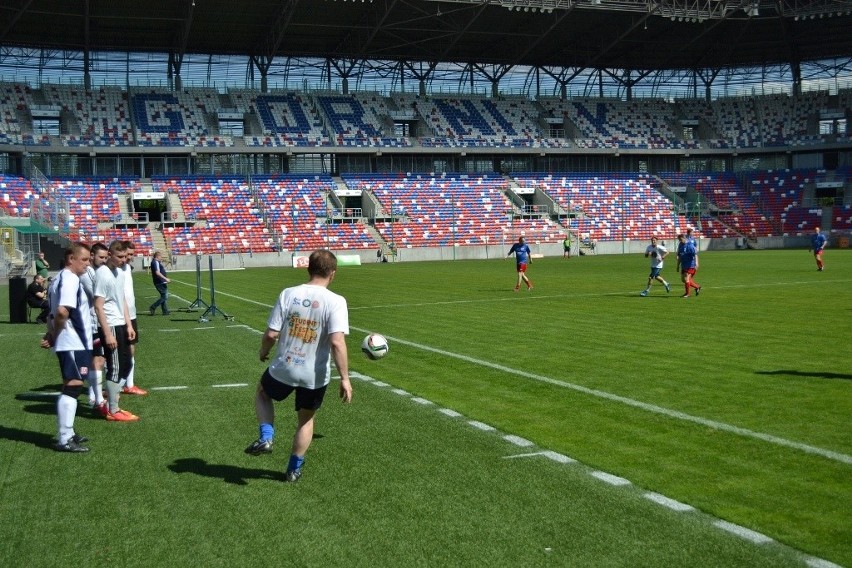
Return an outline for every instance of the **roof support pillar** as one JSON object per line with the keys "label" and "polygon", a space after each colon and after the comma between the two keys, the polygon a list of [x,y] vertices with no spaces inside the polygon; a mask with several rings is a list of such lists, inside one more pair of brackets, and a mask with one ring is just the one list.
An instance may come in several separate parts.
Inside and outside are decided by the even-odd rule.
{"label": "roof support pillar", "polygon": [[794,97],[800,97],[802,93],[802,85],[801,66],[800,62],[797,60],[791,62],[792,82],[792,93]]}
{"label": "roof support pillar", "polygon": [[273,61],[273,56],[265,55],[259,56],[251,56],[250,61],[250,65],[257,69],[260,74],[260,89],[262,93],[268,93],[268,73]]}

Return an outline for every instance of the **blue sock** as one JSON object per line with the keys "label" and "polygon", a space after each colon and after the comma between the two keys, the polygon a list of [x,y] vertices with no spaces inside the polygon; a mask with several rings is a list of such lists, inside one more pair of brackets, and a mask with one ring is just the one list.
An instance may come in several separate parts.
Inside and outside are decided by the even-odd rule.
{"label": "blue sock", "polygon": [[288,467],[287,471],[294,471],[298,470],[302,467],[304,460],[304,456],[298,456],[294,454],[291,454],[289,461]]}
{"label": "blue sock", "polygon": [[262,441],[272,440],[274,436],[274,428],[272,424],[268,423],[261,423],[259,427],[259,439]]}

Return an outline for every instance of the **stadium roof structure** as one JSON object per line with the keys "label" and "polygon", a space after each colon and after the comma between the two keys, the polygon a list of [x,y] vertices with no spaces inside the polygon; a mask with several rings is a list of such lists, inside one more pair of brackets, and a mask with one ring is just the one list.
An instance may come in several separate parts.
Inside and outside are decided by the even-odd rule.
{"label": "stadium roof structure", "polygon": [[852,58],[852,0],[335,0],[5,0],[0,7],[0,47],[64,50],[87,53],[93,51],[155,52],[173,54],[177,73],[184,54],[231,54],[252,56],[260,67],[282,57],[316,57],[336,60],[345,75],[347,61],[384,60],[407,62],[453,62],[476,65],[555,67],[563,69],[616,69],[640,72],[681,69],[696,71],[777,64],[797,66],[800,62]]}

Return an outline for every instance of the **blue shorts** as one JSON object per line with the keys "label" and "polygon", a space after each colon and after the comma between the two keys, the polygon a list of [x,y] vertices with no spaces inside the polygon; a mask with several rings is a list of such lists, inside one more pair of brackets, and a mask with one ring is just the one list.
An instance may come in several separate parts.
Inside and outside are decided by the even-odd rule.
{"label": "blue shorts", "polygon": [[76,380],[74,379],[83,381],[87,379],[92,361],[92,352],[88,350],[80,351],[61,351],[56,353],[58,359],[63,381]]}
{"label": "blue shorts", "polygon": [[650,279],[653,279],[659,276],[661,271],[662,267],[658,267],[654,268],[652,266],[649,276]]}
{"label": "blue shorts", "polygon": [[317,410],[321,407],[327,387],[326,385],[317,389],[310,389],[303,387],[295,387],[281,382],[272,377],[267,368],[262,376],[260,383],[265,393],[272,399],[276,401],[280,401],[286,399],[294,390],[296,391],[295,404],[295,410],[299,411],[300,409]]}

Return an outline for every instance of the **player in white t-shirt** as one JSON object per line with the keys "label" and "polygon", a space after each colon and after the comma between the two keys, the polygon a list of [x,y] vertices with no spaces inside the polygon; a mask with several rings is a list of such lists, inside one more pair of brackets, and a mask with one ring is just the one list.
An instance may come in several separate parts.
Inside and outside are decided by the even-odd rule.
{"label": "player in white t-shirt", "polygon": [[93,355],[92,368],[89,374],[89,387],[88,391],[89,403],[93,411],[97,415],[105,417],[108,413],[108,408],[102,393],[102,375],[105,362],[103,355],[103,351],[98,333],[97,317],[94,307],[94,287],[96,270],[108,260],[108,248],[102,243],[98,242],[91,246],[91,260],[80,280],[88,299],[91,309],[93,349]]}
{"label": "player in white t-shirt", "polygon": [[78,398],[89,375],[92,359],[92,316],[87,296],[80,282],[80,276],[84,274],[90,260],[90,248],[82,243],[74,243],[65,251],[65,266],[53,281],[49,289],[50,309],[47,331],[41,342],[42,348],[51,348],[57,355],[63,384],[62,391],[57,400],[58,442],[55,447],[58,451],[80,453],[89,451],[88,447],[81,445],[88,439],[75,433],[74,426]]}
{"label": "player in white t-shirt", "polygon": [[295,482],[300,478],[302,465],[313,436],[315,414],[322,404],[331,373],[330,364],[332,357],[340,377],[339,396],[345,404],[351,402],[352,392],[348,369],[348,356],[345,337],[349,332],[347,300],[327,289],[336,275],[337,259],[329,250],[316,250],[309,256],[309,283],[285,289],[281,293],[269,316],[267,329],[262,339],[259,355],[261,361],[267,361],[272,347],[278,345],[272,362],[262,376],[257,389],[255,405],[259,428],[259,438],[246,449],[246,453],[254,455],[271,452],[274,433],[274,401],[285,400],[294,390],[298,424],[293,439],[291,455],[285,475],[285,481]]}
{"label": "player in white t-shirt", "polygon": [[125,245],[126,255],[125,263],[122,268],[124,274],[125,294],[130,319],[130,323],[135,333],[135,338],[130,341],[131,365],[126,381],[126,383],[121,392],[125,394],[138,395],[143,396],[148,394],[147,391],[135,385],[135,378],[136,362],[135,358],[136,346],[139,340],[139,333],[137,319],[136,301],[131,263],[135,254],[135,246],[132,241],[126,240],[122,242]]}
{"label": "player in white t-shirt", "polygon": [[663,284],[667,292],[670,292],[670,285],[660,274],[663,267],[664,259],[668,254],[668,250],[661,244],[658,244],[657,237],[651,237],[651,244],[647,246],[644,255],[646,258],[651,257],[651,268],[647,283],[646,289],[639,294],[642,296],[647,296],[651,288],[652,282],[656,280]]}
{"label": "player in white t-shirt", "polygon": [[119,408],[118,403],[120,390],[132,365],[132,359],[130,353],[130,343],[135,337],[135,333],[130,323],[130,317],[125,298],[123,266],[126,258],[126,251],[122,241],[113,241],[110,245],[107,263],[96,270],[95,286],[95,308],[98,320],[99,333],[106,361],[106,388],[108,396],[108,413],[105,418],[109,421],[137,421],[139,417]]}

